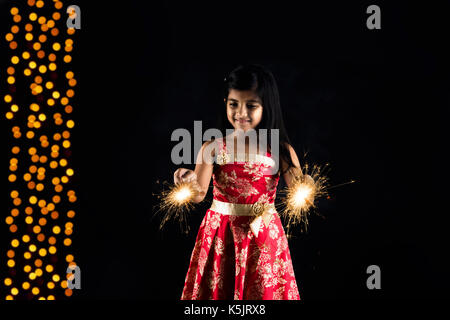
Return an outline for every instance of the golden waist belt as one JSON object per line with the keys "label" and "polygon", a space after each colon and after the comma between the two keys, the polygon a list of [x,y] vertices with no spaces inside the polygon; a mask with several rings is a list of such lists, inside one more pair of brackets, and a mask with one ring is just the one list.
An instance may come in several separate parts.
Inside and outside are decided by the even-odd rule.
{"label": "golden waist belt", "polygon": [[255,204],[243,204],[223,202],[218,200],[214,199],[211,206],[210,210],[217,212],[224,215],[243,216],[255,216],[255,219],[250,223],[250,227],[255,235],[257,237],[259,230],[262,220],[265,224],[267,228],[273,216],[273,213],[277,212],[275,207],[273,203],[269,204],[253,203]]}
{"label": "golden waist belt", "polygon": [[[251,204],[243,204],[223,202],[218,200],[214,199],[210,209],[214,211],[225,215],[246,216],[258,216],[258,210],[264,210],[259,203]],[[274,204],[266,204],[265,209],[267,213],[275,213],[276,211]]]}

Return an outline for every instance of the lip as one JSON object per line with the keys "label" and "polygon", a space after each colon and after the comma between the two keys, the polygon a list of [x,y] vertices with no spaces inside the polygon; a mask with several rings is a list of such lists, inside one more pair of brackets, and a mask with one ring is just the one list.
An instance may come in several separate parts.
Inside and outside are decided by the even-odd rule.
{"label": "lip", "polygon": [[249,121],[251,120],[237,119],[236,120],[236,121],[242,124],[247,123],[251,122]]}

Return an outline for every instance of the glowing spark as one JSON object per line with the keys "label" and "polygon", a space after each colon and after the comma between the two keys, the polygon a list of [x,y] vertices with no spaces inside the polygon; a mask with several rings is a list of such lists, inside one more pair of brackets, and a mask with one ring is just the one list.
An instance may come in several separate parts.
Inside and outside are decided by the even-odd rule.
{"label": "glowing spark", "polygon": [[189,230],[189,227],[187,223],[186,214],[194,208],[193,201],[195,197],[201,193],[200,186],[194,181],[192,182],[183,182],[175,185],[171,185],[168,190],[163,191],[157,196],[160,200],[157,213],[162,212],[163,216],[160,225],[161,230],[169,220],[178,220],[182,229],[186,234]]}
{"label": "glowing spark", "polygon": [[298,224],[306,230],[308,226],[308,217],[312,209],[317,207],[315,205],[315,200],[323,197],[329,199],[328,190],[340,186],[356,182],[354,180],[330,187],[329,184],[329,178],[325,175],[325,170],[328,169],[328,164],[323,166],[313,165],[311,169],[308,164],[305,164],[303,170],[297,169],[294,170],[290,169],[290,172],[293,177],[292,183],[290,187],[282,191],[285,195],[281,203],[282,207],[280,211],[287,221],[286,227],[288,236],[290,236],[290,230],[292,226]]}
{"label": "glowing spark", "polygon": [[183,187],[178,190],[175,190],[174,194],[173,195],[173,199],[179,204],[181,204],[186,201],[189,201],[189,199],[192,195],[193,193],[189,187],[187,186]]}

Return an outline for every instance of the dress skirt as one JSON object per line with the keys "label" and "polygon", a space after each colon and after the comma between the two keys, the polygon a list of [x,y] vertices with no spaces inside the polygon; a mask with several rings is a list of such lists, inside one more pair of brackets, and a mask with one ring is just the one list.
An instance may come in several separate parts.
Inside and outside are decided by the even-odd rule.
{"label": "dress skirt", "polygon": [[253,217],[247,216],[226,215],[208,209],[200,226],[187,273],[181,299],[188,300],[301,300],[295,277],[287,239],[280,219],[277,213],[273,213],[269,224],[261,223],[256,237],[249,226]]}

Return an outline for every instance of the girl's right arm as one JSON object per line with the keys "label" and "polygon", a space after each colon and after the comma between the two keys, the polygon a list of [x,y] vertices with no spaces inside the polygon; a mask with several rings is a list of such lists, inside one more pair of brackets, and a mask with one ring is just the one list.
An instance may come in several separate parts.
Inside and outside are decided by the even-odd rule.
{"label": "girl's right arm", "polygon": [[202,146],[197,156],[196,166],[194,171],[189,169],[184,168],[180,168],[175,171],[174,176],[174,183],[177,184],[181,182],[187,182],[196,181],[199,186],[199,193],[193,200],[193,202],[198,203],[202,201],[205,197],[207,193],[211,179],[213,171],[213,167],[214,151],[209,151],[208,148],[205,150],[206,147],[212,143],[212,141],[206,141]]}

